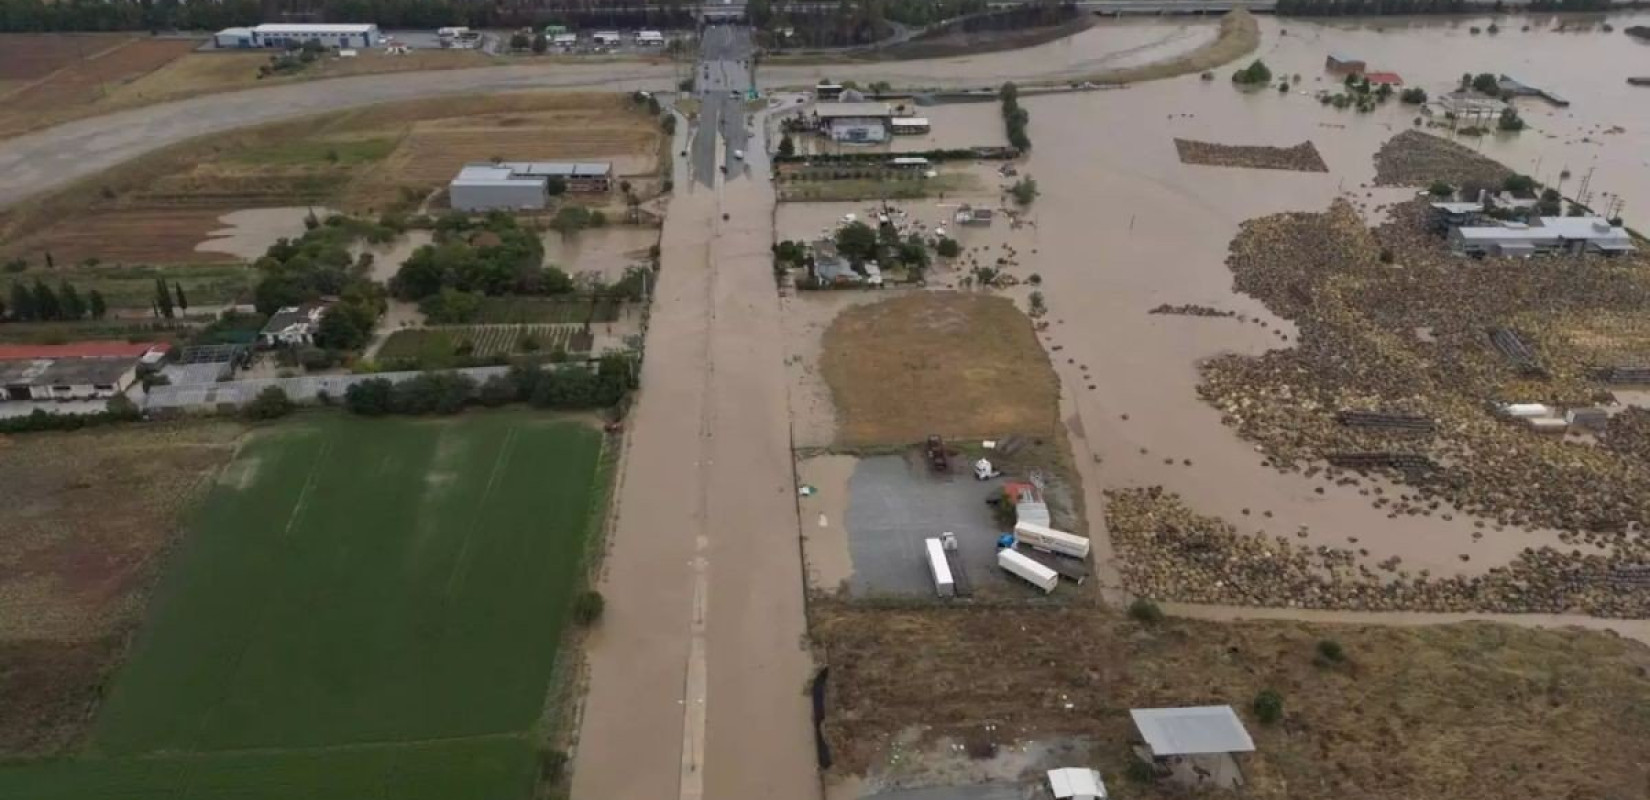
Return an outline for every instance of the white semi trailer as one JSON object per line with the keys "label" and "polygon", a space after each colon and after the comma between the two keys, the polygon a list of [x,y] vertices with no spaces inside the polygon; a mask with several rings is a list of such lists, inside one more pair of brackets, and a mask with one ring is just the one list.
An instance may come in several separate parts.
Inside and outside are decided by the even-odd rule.
{"label": "white semi trailer", "polygon": [[997,558],[999,567],[1025,580],[1046,593],[1052,592],[1058,583],[1059,575],[1053,570],[1014,550],[1005,548],[998,551]]}
{"label": "white semi trailer", "polygon": [[1086,558],[1089,552],[1090,542],[1087,538],[1067,533],[1039,524],[1028,522],[1020,522],[1015,525],[1014,535],[1018,543],[1040,550],[1081,559]]}
{"label": "white semi trailer", "polygon": [[931,576],[934,582],[937,595],[941,597],[953,597],[956,592],[956,584],[948,562],[944,546],[940,538],[927,538],[925,542],[925,548],[926,558]]}

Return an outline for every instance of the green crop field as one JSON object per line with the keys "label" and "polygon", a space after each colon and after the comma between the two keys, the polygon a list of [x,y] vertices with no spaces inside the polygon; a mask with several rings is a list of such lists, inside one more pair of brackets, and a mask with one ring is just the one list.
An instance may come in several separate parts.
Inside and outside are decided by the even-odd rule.
{"label": "green crop field", "polygon": [[262,431],[245,445],[192,518],[184,543],[171,559],[128,663],[117,673],[83,753],[63,760],[0,768],[0,796],[49,800],[139,799],[336,800],[506,800],[529,797],[540,769],[535,742],[568,606],[579,582],[586,543],[599,517],[606,485],[601,433],[579,423],[522,412],[486,412],[437,421],[318,415]]}

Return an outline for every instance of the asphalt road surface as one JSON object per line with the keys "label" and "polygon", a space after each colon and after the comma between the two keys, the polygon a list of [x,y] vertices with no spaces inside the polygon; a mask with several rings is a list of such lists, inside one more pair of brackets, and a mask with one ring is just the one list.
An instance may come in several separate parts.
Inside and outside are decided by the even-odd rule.
{"label": "asphalt road surface", "polygon": [[702,36],[699,62],[695,66],[695,89],[701,103],[698,131],[693,141],[692,158],[694,177],[705,185],[713,185],[716,172],[717,142],[723,143],[722,163],[726,166],[730,179],[745,173],[745,166],[738,154],[746,150],[748,142],[745,106],[747,94],[754,86],[753,48],[748,28],[728,26],[708,26]]}

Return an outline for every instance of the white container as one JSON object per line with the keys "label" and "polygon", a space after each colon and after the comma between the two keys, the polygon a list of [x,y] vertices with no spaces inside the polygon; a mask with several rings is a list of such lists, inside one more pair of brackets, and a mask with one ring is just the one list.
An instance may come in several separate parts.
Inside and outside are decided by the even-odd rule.
{"label": "white container", "polygon": [[1569,424],[1565,419],[1557,417],[1533,417],[1526,419],[1526,423],[1534,430],[1541,433],[1562,434],[1568,431]]}
{"label": "white container", "polygon": [[1089,539],[1053,529],[1042,524],[1022,521],[1016,524],[1014,532],[1016,541],[1039,550],[1079,558],[1087,558],[1090,546]]}
{"label": "white container", "polygon": [[925,542],[926,556],[933,581],[934,581],[937,595],[941,597],[952,597],[955,593],[955,584],[940,538],[927,538]]}
{"label": "white container", "polygon": [[1503,412],[1509,416],[1518,418],[1549,417],[1555,416],[1556,412],[1552,407],[1543,404],[1527,403],[1520,404],[1507,404],[1502,407]]}
{"label": "white container", "polygon": [[1025,580],[1046,593],[1052,592],[1058,583],[1058,573],[1014,550],[1006,548],[998,551],[997,559],[999,567]]}

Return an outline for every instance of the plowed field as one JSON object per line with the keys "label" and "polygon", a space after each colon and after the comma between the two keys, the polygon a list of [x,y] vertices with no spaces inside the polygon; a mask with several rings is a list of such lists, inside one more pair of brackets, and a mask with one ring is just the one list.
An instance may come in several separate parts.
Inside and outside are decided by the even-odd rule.
{"label": "plowed field", "polygon": [[[38,113],[62,107],[97,102],[114,87],[130,82],[193,50],[197,43],[191,40],[171,39],[129,39],[81,60],[72,60],[45,79],[15,91],[6,97],[0,116],[0,135],[8,135],[33,128]],[[44,61],[24,64],[29,69],[52,61],[49,51]],[[0,66],[9,61],[9,55],[0,50]],[[88,37],[62,37],[73,42]]]}

